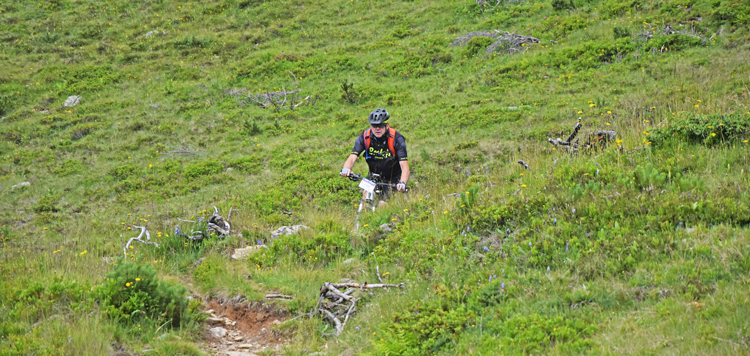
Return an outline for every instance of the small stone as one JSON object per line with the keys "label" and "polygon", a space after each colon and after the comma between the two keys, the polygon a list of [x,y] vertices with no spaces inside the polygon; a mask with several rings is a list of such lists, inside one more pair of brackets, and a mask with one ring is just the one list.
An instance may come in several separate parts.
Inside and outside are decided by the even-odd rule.
{"label": "small stone", "polygon": [[248,247],[235,249],[234,253],[232,254],[231,259],[236,260],[240,260],[244,259],[258,251],[262,248],[268,248],[264,245],[257,245],[253,246]]}
{"label": "small stone", "polygon": [[343,264],[349,264],[353,262],[354,260],[354,258],[350,258],[348,259],[343,261]]}
{"label": "small stone", "polygon": [[66,107],[70,107],[74,106],[78,104],[81,98],[81,96],[69,96],[64,103],[65,108]]}
{"label": "small stone", "polygon": [[222,338],[227,334],[227,330],[225,328],[219,327],[215,327],[210,329],[209,330],[210,335],[216,338]]}
{"label": "small stone", "polygon": [[225,321],[221,318],[210,317],[206,319],[206,323],[211,324],[221,324]]}
{"label": "small stone", "polygon": [[390,223],[385,223],[387,224],[383,224],[379,227],[381,231],[388,233],[393,231],[393,225]]}
{"label": "small stone", "polygon": [[278,325],[282,324],[282,322],[278,320],[273,320],[271,324],[274,325]]}
{"label": "small stone", "polygon": [[207,310],[203,313],[207,314],[211,314],[212,315],[215,311],[212,309],[208,309],[210,310]]}
{"label": "small stone", "polygon": [[275,239],[281,236],[286,236],[295,234],[304,229],[309,229],[309,227],[302,225],[295,225],[291,226],[283,226],[271,232],[271,239]]}
{"label": "small stone", "polygon": [[233,339],[235,342],[239,342],[245,339],[244,338],[243,336],[237,336]]}
{"label": "small stone", "polygon": [[29,186],[32,184],[29,182],[22,182],[15,185],[11,186],[11,191],[14,191],[15,188],[19,188]]}
{"label": "small stone", "polygon": [[239,349],[248,349],[252,348],[252,345],[250,344],[241,344],[236,347]]}

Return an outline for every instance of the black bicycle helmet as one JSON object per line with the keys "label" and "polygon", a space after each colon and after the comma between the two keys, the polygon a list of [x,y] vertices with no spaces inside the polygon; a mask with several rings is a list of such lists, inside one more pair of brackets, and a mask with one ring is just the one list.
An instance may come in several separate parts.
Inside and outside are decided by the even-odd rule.
{"label": "black bicycle helmet", "polygon": [[385,124],[389,120],[390,116],[386,110],[384,109],[375,109],[374,111],[369,114],[369,123],[372,125],[376,125]]}

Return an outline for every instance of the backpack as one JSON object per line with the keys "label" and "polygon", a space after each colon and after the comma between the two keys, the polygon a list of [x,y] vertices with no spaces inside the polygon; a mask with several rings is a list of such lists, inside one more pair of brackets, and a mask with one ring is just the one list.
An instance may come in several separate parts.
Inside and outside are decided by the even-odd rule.
{"label": "backpack", "polygon": [[[393,157],[395,157],[396,153],[394,145],[395,139],[396,130],[390,127],[389,127],[387,132],[388,136],[387,143],[388,143],[388,147]],[[369,158],[368,151],[369,151],[370,143],[371,128],[369,128],[364,131],[363,138],[364,136],[365,152],[365,158]]]}

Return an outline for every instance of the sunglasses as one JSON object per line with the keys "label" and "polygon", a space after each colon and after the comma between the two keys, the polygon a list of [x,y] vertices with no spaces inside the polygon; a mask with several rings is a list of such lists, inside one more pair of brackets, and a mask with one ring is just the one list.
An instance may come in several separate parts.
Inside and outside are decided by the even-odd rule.
{"label": "sunglasses", "polygon": [[377,125],[371,124],[371,127],[374,128],[385,128],[387,125],[387,123],[381,123],[383,124],[379,124]]}

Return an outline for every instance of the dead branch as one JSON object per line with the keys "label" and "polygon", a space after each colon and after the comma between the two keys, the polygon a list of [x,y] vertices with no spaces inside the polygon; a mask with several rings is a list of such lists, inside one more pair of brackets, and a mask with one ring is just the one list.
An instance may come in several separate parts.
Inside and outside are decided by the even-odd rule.
{"label": "dead branch", "polygon": [[[127,251],[130,247],[130,246],[133,241],[137,241],[147,245],[153,245],[158,248],[158,243],[150,241],[150,234],[147,228],[143,226],[136,226],[134,225],[131,227],[141,229],[140,234],[136,237],[130,238],[127,243],[123,246],[124,257],[127,257]],[[145,234],[146,236],[146,241],[142,240],[141,237]],[[122,242],[122,235],[121,240]]]}
{"label": "dead branch", "polygon": [[[258,105],[262,108],[274,107],[277,111],[286,106],[291,109],[301,106],[309,97],[309,96],[295,104],[297,98],[296,94],[301,91],[299,89],[288,91],[282,85],[282,90],[275,92],[267,92],[263,94],[250,95],[246,94],[247,88],[231,89],[226,92],[227,96],[232,96],[238,99],[244,106],[247,102],[243,100],[239,100],[239,98],[246,99]],[[295,84],[297,84],[297,80],[293,73],[289,72],[295,78]]]}
{"label": "dead branch", "polygon": [[[322,314],[324,318],[329,320],[334,327],[336,333],[328,334],[324,334],[324,336],[339,336],[343,331],[348,321],[357,310],[356,305],[362,299],[351,296],[357,289],[362,290],[366,289],[394,287],[401,288],[405,286],[401,283],[397,285],[381,283],[380,284],[340,283],[326,283],[321,287],[318,300],[314,308],[307,313],[298,316],[288,321],[299,319],[306,316],[311,317],[316,314]],[[294,296],[288,296],[276,294],[267,294],[265,298],[289,299]],[[380,277],[378,266],[376,266],[379,279]],[[344,292],[340,291],[344,288],[348,288]]]}
{"label": "dead branch", "polygon": [[381,278],[381,276],[379,271],[379,267],[380,266],[376,265],[376,271],[378,279],[381,283],[384,283]]}
{"label": "dead branch", "polygon": [[174,155],[178,154],[183,155],[193,155],[197,154],[201,152],[201,149],[195,147],[191,145],[187,146],[172,146],[173,150],[169,152],[161,153],[159,154],[164,155]]}
{"label": "dead branch", "polygon": [[519,159],[518,163],[523,166],[524,166],[525,169],[529,169],[528,163],[527,165],[524,161],[520,160]]}
{"label": "dead branch", "polygon": [[474,31],[476,32],[471,32],[462,36],[457,37],[450,45],[451,47],[458,46],[462,46],[469,42],[473,38],[478,36],[485,37],[489,37],[494,39],[497,38],[497,33],[490,31]]}
{"label": "dead branch", "polygon": [[525,51],[529,48],[528,44],[540,43],[539,39],[529,36],[525,36],[505,31],[494,30],[498,34],[492,38],[497,40],[485,49],[485,57],[495,52],[499,48],[505,49],[508,54],[512,54]]}
{"label": "dead branch", "polygon": [[574,127],[574,129],[567,139],[566,142],[570,143],[577,135],[582,125],[580,122],[580,117],[579,120]]}
{"label": "dead branch", "polygon": [[343,325],[330,311],[323,309],[321,309],[322,314],[323,313],[334,323],[337,336],[341,334],[343,331]]}
{"label": "dead branch", "polygon": [[215,212],[209,217],[208,222],[208,228],[206,232],[210,235],[211,231],[217,233],[219,237],[223,238],[230,234],[231,227],[227,221],[226,221],[218,214],[219,210],[214,205]]}
{"label": "dead branch", "polygon": [[363,283],[365,284],[353,283],[331,283],[331,285],[337,288],[355,288],[362,289],[385,288],[391,287],[396,288],[404,288],[404,283],[397,284],[399,285],[393,284],[371,284]]}
{"label": "dead branch", "polygon": [[294,295],[273,294],[266,294],[265,298],[268,299],[284,299],[289,300],[294,299]]}
{"label": "dead branch", "polygon": [[296,76],[290,71],[287,72],[291,74],[290,75],[294,78],[295,85],[299,84],[298,83]]}

